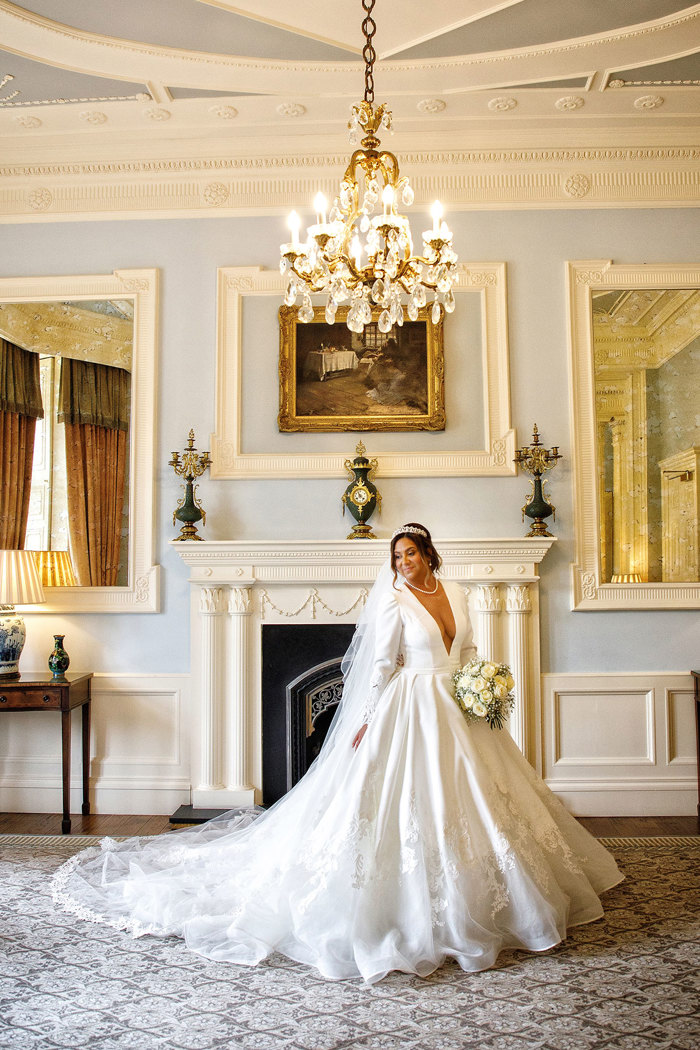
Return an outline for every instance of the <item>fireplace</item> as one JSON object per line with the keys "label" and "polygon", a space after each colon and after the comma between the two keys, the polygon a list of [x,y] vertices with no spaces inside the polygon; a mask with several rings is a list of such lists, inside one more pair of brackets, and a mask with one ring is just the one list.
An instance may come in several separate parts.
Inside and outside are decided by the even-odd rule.
{"label": "fireplace", "polygon": [[320,749],[342,693],[341,659],[350,642],[354,629],[353,624],[264,624],[262,628],[262,678],[261,685],[262,721],[262,784],[263,804],[270,805],[279,799],[302,777]]}
{"label": "fireplace", "polygon": [[[388,540],[338,541],[237,541],[174,542],[173,547],[190,567],[191,598],[192,698],[190,729],[192,764],[192,804],[197,808],[230,808],[245,805],[282,796],[310,761],[332,713],[332,690],[340,683],[336,664],[346,647],[371,584],[387,558]],[[539,591],[538,565],[556,540],[540,537],[511,539],[438,539],[435,543],[443,558],[443,576],[465,587],[480,655],[510,663],[516,682],[516,707],[509,726],[515,741],[535,767],[541,770]],[[312,649],[312,643],[288,643],[282,692],[268,692],[263,645],[264,632],[271,626],[299,629],[322,626],[338,632],[336,648],[315,650],[301,663],[296,663],[297,650]],[[314,732],[301,738],[299,723],[309,728],[309,719]],[[268,723],[269,707],[274,708],[274,719]],[[322,667],[335,659],[336,667]]]}

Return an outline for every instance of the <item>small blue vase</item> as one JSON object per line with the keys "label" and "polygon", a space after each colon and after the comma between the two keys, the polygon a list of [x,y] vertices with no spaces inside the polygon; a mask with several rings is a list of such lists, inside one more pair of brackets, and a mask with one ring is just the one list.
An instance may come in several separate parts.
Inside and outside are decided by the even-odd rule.
{"label": "small blue vase", "polygon": [[64,635],[54,635],[54,648],[48,659],[48,666],[53,675],[53,679],[59,681],[65,679],[65,673],[68,668],[70,663],[70,659],[63,646]]}

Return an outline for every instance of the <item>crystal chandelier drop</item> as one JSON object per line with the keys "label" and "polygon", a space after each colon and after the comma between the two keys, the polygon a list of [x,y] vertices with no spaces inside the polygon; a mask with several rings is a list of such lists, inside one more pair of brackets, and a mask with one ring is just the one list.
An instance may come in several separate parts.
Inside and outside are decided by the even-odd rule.
{"label": "crystal chandelier drop", "polygon": [[373,67],[377,56],[372,41],[377,27],[372,17],[375,0],[362,0],[365,72],[364,100],[352,107],[349,124],[351,145],[360,147],[354,150],[331,208],[321,192],[314,199],[316,222],[308,228],[305,242],[299,239],[301,220],[295,211],[288,218],[292,242],[281,245],[280,271],[287,276],[286,305],[292,307],[302,297],[297,316],[301,322],[313,321],[312,293],[326,294],[325,318],[328,324],[334,324],[338,305],[349,302],[346,325],[352,331],[360,333],[373,319],[373,308],[380,311],[377,325],[382,333],[404,323],[404,303],[409,320],[416,320],[420,309],[429,305],[431,322],[438,324],[443,312],[453,312],[457,256],[452,248],[452,233],[443,219],[439,200],[432,205],[433,227],[422,234],[423,255],[414,255],[409,220],[397,210],[399,203],[410,207],[415,196],[407,178],[400,176],[396,155],[381,148],[379,129],[391,130],[392,114],[385,104],[375,107]]}

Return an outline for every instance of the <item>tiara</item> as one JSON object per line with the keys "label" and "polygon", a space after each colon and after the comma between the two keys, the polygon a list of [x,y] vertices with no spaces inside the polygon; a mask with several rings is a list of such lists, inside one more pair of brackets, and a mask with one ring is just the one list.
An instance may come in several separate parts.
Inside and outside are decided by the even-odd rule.
{"label": "tiara", "polygon": [[398,536],[404,534],[418,534],[428,539],[428,533],[423,529],[419,527],[409,526],[403,526],[395,531],[391,536],[392,541]]}

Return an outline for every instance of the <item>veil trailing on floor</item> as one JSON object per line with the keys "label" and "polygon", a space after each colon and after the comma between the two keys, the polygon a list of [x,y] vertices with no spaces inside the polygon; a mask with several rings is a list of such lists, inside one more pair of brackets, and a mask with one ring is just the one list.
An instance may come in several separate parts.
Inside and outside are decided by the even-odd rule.
{"label": "veil trailing on floor", "polygon": [[[298,841],[305,828],[313,826],[313,816],[355,757],[352,743],[365,718],[374,662],[378,617],[393,588],[403,585],[387,564],[383,566],[367,598],[351,642],[341,664],[344,679],[343,694],[319,754],[301,780],[288,793],[267,810],[257,805],[231,810],[202,825],[151,838],[132,838],[122,842],[109,838],[73,858],[56,873],[53,884],[54,901],[83,918],[131,930],[135,935],[179,933],[188,909],[183,900],[171,908],[155,907],[156,921],[152,920],[159,882],[163,880],[164,900],[170,892],[174,869],[182,868],[183,892],[188,894],[193,887],[185,888],[189,873],[208,865],[207,876],[217,871],[217,853],[230,857],[232,853],[245,865],[248,859],[274,845],[284,854],[284,839],[291,834]],[[149,903],[139,904],[139,893]]]}

